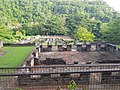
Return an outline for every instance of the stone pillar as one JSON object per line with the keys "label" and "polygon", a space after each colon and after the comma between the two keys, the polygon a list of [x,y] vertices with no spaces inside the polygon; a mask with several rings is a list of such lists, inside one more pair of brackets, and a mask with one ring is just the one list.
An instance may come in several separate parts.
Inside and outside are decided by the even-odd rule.
{"label": "stone pillar", "polygon": [[26,61],[26,66],[31,66],[31,61],[29,60]]}
{"label": "stone pillar", "polygon": [[39,52],[36,50],[32,53],[35,58],[38,58],[39,56]]}
{"label": "stone pillar", "polygon": [[34,66],[34,57],[33,56],[29,58],[28,59],[26,62],[26,66]]}
{"label": "stone pillar", "polygon": [[47,47],[49,52],[53,51],[52,50],[52,45],[48,45]]}
{"label": "stone pillar", "polygon": [[40,45],[40,52],[43,52],[43,47],[44,46]]}
{"label": "stone pillar", "polygon": [[37,65],[39,65],[39,59],[38,58],[34,58],[34,66]]}
{"label": "stone pillar", "polygon": [[82,49],[82,45],[77,45],[77,51],[81,51]]}
{"label": "stone pillar", "polygon": [[58,51],[62,51],[62,45],[58,45]]}
{"label": "stone pillar", "polygon": [[87,51],[91,51],[91,44],[87,44],[89,45],[86,45]]}
{"label": "stone pillar", "polygon": [[0,40],[0,48],[3,47],[3,41]]}
{"label": "stone pillar", "polygon": [[92,51],[96,51],[97,49],[97,48],[96,44],[91,44],[91,46],[90,50]]}
{"label": "stone pillar", "polygon": [[116,45],[115,47],[114,45],[113,50],[116,51],[117,49]]}
{"label": "stone pillar", "polygon": [[111,48],[108,42],[106,45],[106,50],[109,51],[110,51],[110,47]]}
{"label": "stone pillar", "polygon": [[116,46],[115,45],[111,45],[111,51],[116,51]]}
{"label": "stone pillar", "polygon": [[34,57],[32,57],[31,60],[31,66],[34,66]]}
{"label": "stone pillar", "polygon": [[100,47],[102,51],[106,51],[107,47],[105,43],[101,43]]}
{"label": "stone pillar", "polygon": [[67,51],[71,51],[72,49],[72,45],[67,45]]}
{"label": "stone pillar", "polygon": [[100,51],[101,49],[100,44],[97,44],[96,49],[96,51]]}
{"label": "stone pillar", "polygon": [[59,41],[57,37],[55,40],[55,46],[56,46],[58,41]]}
{"label": "stone pillar", "polygon": [[116,51],[116,46],[112,44],[108,43],[106,44],[107,48],[107,51],[112,51],[110,52]]}
{"label": "stone pillar", "polygon": [[36,49],[38,52],[38,53],[42,52],[40,50],[40,46],[36,47]]}
{"label": "stone pillar", "polygon": [[77,46],[77,39],[74,39],[74,45]]}
{"label": "stone pillar", "polygon": [[81,48],[83,52],[84,51],[87,51],[87,45],[85,44],[83,44]]}

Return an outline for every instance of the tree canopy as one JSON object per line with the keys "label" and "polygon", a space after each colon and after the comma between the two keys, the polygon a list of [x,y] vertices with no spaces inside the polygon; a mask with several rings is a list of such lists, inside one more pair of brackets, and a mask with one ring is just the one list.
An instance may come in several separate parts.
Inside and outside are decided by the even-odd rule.
{"label": "tree canopy", "polygon": [[77,32],[79,26],[83,27],[85,31],[84,31],[85,33],[87,28],[87,32],[95,36],[96,39],[100,39],[103,37],[105,37],[102,31],[104,23],[108,23],[114,20],[118,20],[117,19],[120,15],[120,14],[116,12],[109,6],[103,1],[101,0],[89,1],[91,0],[0,0],[0,39],[22,39],[20,38],[16,37],[16,32],[22,33],[23,36],[26,35],[71,35],[75,32]]}
{"label": "tree canopy", "polygon": [[108,28],[105,32],[105,39],[108,41],[116,42],[119,43],[120,41],[120,18],[116,19],[118,20],[113,21],[108,24]]}
{"label": "tree canopy", "polygon": [[80,26],[79,25],[78,30],[75,31],[78,31],[73,34],[74,38],[79,40],[80,41],[87,42],[85,41],[89,42],[92,42],[94,40],[92,39],[96,37],[85,28]]}

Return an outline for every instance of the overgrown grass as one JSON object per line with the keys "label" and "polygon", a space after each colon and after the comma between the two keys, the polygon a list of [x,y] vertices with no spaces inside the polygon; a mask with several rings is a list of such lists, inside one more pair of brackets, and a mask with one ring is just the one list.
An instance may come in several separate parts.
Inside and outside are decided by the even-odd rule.
{"label": "overgrown grass", "polygon": [[22,63],[26,57],[27,57],[34,47],[32,46],[26,46],[28,47],[25,46],[23,47],[4,47],[3,49],[6,53],[6,54],[0,57],[0,67],[15,67],[21,65],[19,64],[23,64]]}

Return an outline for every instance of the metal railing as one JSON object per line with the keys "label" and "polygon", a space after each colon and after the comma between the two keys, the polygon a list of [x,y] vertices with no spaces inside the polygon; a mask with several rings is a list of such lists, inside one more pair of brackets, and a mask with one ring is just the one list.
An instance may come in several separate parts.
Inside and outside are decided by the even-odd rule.
{"label": "metal railing", "polygon": [[71,80],[74,80],[78,87],[78,89],[76,90],[120,90],[120,64],[88,64],[86,65],[64,65],[48,66],[44,66],[26,67],[6,68],[0,68],[0,90],[39,90],[57,90],[57,88],[59,85],[62,89],[63,90],[68,90],[68,85]]}

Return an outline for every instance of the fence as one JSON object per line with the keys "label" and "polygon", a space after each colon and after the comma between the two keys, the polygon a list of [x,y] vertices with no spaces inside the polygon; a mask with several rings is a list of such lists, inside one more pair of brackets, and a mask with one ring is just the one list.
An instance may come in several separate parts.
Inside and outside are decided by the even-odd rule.
{"label": "fence", "polygon": [[78,87],[78,89],[76,90],[120,90],[120,64],[90,64],[86,65],[69,65],[45,66],[27,67],[8,68],[0,68],[0,90],[57,90],[58,85],[59,86],[63,89],[60,90],[68,90],[67,88],[70,81],[73,80],[74,80]]}

